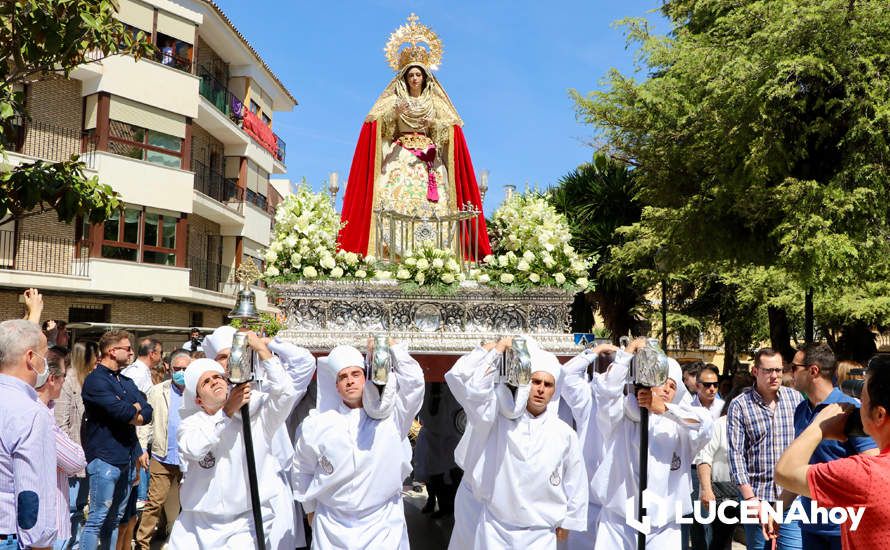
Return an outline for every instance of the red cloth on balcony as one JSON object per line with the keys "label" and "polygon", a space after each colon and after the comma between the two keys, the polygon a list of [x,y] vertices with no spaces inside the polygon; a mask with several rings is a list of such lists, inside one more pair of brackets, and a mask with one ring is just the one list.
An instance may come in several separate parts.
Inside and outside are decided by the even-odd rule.
{"label": "red cloth on balcony", "polygon": [[245,131],[265,149],[275,156],[277,152],[277,141],[271,128],[254,113],[248,109],[244,109],[244,114],[242,126]]}
{"label": "red cloth on balcony", "polygon": [[[355,151],[345,192],[341,220],[346,224],[340,232],[338,240],[341,249],[366,255],[371,230],[376,160],[381,153],[381,144],[377,142],[377,121],[363,123]],[[453,142],[454,170],[449,176],[453,183],[457,205],[462,205],[468,202],[474,205],[476,209],[482,212],[481,198],[465,139],[460,127],[454,126]],[[480,259],[491,252],[484,214],[479,214],[478,250]],[[470,257],[469,252],[473,250],[473,243],[469,242],[469,236],[465,234],[462,238],[465,257]]]}

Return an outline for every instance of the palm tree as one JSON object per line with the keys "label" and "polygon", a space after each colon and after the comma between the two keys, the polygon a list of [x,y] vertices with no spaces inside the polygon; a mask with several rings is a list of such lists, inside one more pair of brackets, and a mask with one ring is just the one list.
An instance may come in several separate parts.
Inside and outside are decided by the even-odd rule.
{"label": "palm tree", "polygon": [[611,263],[611,248],[623,241],[616,229],[640,221],[642,206],[636,196],[635,175],[628,166],[601,153],[596,153],[591,163],[583,164],[560,179],[558,186],[549,190],[549,199],[556,209],[566,215],[572,232],[572,245],[582,253],[596,255],[597,260],[590,270],[590,279],[595,282],[595,290],[577,296],[573,308],[573,330],[577,332],[589,332],[593,324],[593,312],[599,310],[613,339],[631,332],[640,334],[641,312],[647,308],[646,293],[648,289],[636,285],[625,269],[614,265],[608,270],[603,268]]}

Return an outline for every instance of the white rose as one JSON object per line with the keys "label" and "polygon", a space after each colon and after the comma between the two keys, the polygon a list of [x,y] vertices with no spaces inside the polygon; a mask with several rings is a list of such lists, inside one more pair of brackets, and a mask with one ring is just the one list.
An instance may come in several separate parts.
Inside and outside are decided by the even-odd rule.
{"label": "white rose", "polygon": [[444,266],[444,262],[441,258],[436,258],[432,260],[432,266],[436,269],[442,269]]}
{"label": "white rose", "polygon": [[490,276],[487,274],[483,273],[478,276],[477,281],[480,283],[484,284],[490,282]]}
{"label": "white rose", "polygon": [[297,237],[294,235],[289,235],[284,239],[284,243],[288,248],[292,248],[296,246],[297,244]]}
{"label": "white rose", "polygon": [[574,251],[570,244],[565,244],[563,247],[563,251],[565,255],[569,255],[573,254]]}
{"label": "white rose", "polygon": [[341,267],[337,266],[332,269],[330,275],[331,277],[336,279],[342,277],[344,273],[343,269]]}
{"label": "white rose", "polygon": [[545,250],[548,252],[552,252],[554,249],[554,245],[548,242],[545,242],[544,245]]}
{"label": "white rose", "polygon": [[499,279],[501,283],[506,284],[511,284],[514,280],[515,279],[514,275],[513,275],[509,273],[504,273],[500,275]]}
{"label": "white rose", "polygon": [[365,264],[371,265],[372,264],[376,263],[376,258],[372,255],[367,255],[369,256],[365,256],[363,260]]}
{"label": "white rose", "polygon": [[405,264],[409,266],[415,266],[417,263],[417,259],[413,257],[409,257],[404,260]]}
{"label": "white rose", "polygon": [[535,260],[535,256],[533,252],[526,250],[523,254],[523,259],[524,259],[528,262],[532,262]]}
{"label": "white rose", "polygon": [[540,281],[540,275],[536,273],[530,273],[528,277],[530,282],[535,283],[541,282]]}
{"label": "white rose", "polygon": [[589,285],[589,280],[585,277],[580,277],[576,279],[576,284],[583,289],[586,289]]}
{"label": "white rose", "polygon": [[523,259],[524,260],[520,260],[517,266],[517,270],[522,271],[524,272],[529,270],[530,269],[530,265],[527,261]]}
{"label": "white rose", "polygon": [[298,252],[297,254],[296,252],[291,255],[290,260],[291,262],[295,267],[300,265],[302,261],[302,257]]}
{"label": "white rose", "polygon": [[265,275],[270,277],[274,277],[279,275],[279,270],[273,265],[269,266],[266,270]]}
{"label": "white rose", "polygon": [[483,262],[487,264],[493,264],[496,260],[495,256],[494,256],[490,254],[488,255],[487,255],[483,258]]}
{"label": "white rose", "polygon": [[442,282],[446,284],[450,284],[454,282],[455,278],[452,274],[448,273],[444,273],[441,278]]}
{"label": "white rose", "polygon": [[548,257],[544,259],[544,263],[547,268],[552,268],[554,267],[556,262],[555,262],[552,258]]}
{"label": "white rose", "polygon": [[446,268],[450,271],[456,272],[459,271],[459,266],[457,262],[453,259],[449,259],[446,263]]}
{"label": "white rose", "polygon": [[566,279],[566,278],[563,273],[559,272],[561,273],[557,273],[553,276],[557,284],[561,285],[565,283]]}
{"label": "white rose", "polygon": [[510,260],[512,260],[516,258],[516,254],[511,250],[506,253],[506,257]]}
{"label": "white rose", "polygon": [[282,251],[283,249],[283,245],[280,241],[276,240],[270,245],[270,249],[276,252],[277,253]]}
{"label": "white rose", "polygon": [[498,258],[498,265],[501,267],[507,267],[509,260],[507,256],[501,255]]}
{"label": "white rose", "polygon": [[324,268],[328,270],[332,270],[336,265],[336,261],[333,256],[327,255],[320,260],[319,264]]}
{"label": "white rose", "polygon": [[420,258],[419,260],[418,258],[416,265],[418,269],[419,270],[424,271],[428,269],[429,267],[429,261],[424,258]]}
{"label": "white rose", "polygon": [[270,249],[267,249],[266,254],[265,252],[264,258],[267,263],[274,263],[277,259],[277,254],[274,250]]}
{"label": "white rose", "polygon": [[364,270],[358,269],[355,273],[355,277],[361,279],[363,279],[367,277],[367,272]]}
{"label": "white rose", "polygon": [[355,265],[358,261],[358,255],[352,252],[347,252],[345,256],[345,258],[347,265]]}
{"label": "white rose", "polygon": [[423,284],[425,280],[425,276],[423,272],[418,272],[415,276],[414,278],[417,283],[422,285]]}
{"label": "white rose", "polygon": [[376,272],[375,277],[378,280],[389,280],[391,277],[391,273],[388,271],[380,271]]}
{"label": "white rose", "polygon": [[318,273],[314,266],[306,266],[302,271],[304,277],[310,278],[314,278],[318,276]]}
{"label": "white rose", "polygon": [[402,268],[399,268],[396,274],[396,278],[404,280],[410,278],[411,276],[410,272],[406,269]]}
{"label": "white rose", "polygon": [[458,281],[460,281],[461,282],[466,280],[466,276],[462,273],[458,273],[456,277]]}

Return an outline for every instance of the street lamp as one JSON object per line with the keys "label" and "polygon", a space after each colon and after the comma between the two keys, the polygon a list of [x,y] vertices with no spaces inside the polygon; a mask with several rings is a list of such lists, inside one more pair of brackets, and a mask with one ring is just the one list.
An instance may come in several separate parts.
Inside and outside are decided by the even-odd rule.
{"label": "street lamp", "polygon": [[516,190],[516,186],[514,185],[506,185],[505,187],[504,185],[505,197],[505,201],[508,200],[512,197]]}
{"label": "street lamp", "polygon": [[336,197],[339,190],[338,173],[334,170],[329,177],[328,190],[332,198],[332,202],[336,202]]}
{"label": "street lamp", "polygon": [[479,185],[479,189],[481,196],[481,200],[484,201],[485,196],[487,192],[488,188],[489,170],[485,169],[480,171]]}

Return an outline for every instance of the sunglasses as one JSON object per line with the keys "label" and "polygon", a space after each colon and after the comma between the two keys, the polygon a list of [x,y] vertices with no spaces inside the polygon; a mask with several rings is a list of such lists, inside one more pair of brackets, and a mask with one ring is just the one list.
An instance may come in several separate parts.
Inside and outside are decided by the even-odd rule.
{"label": "sunglasses", "polygon": [[719,383],[720,382],[697,382],[700,384],[705,388],[709,388],[714,387],[714,388],[718,387]]}

